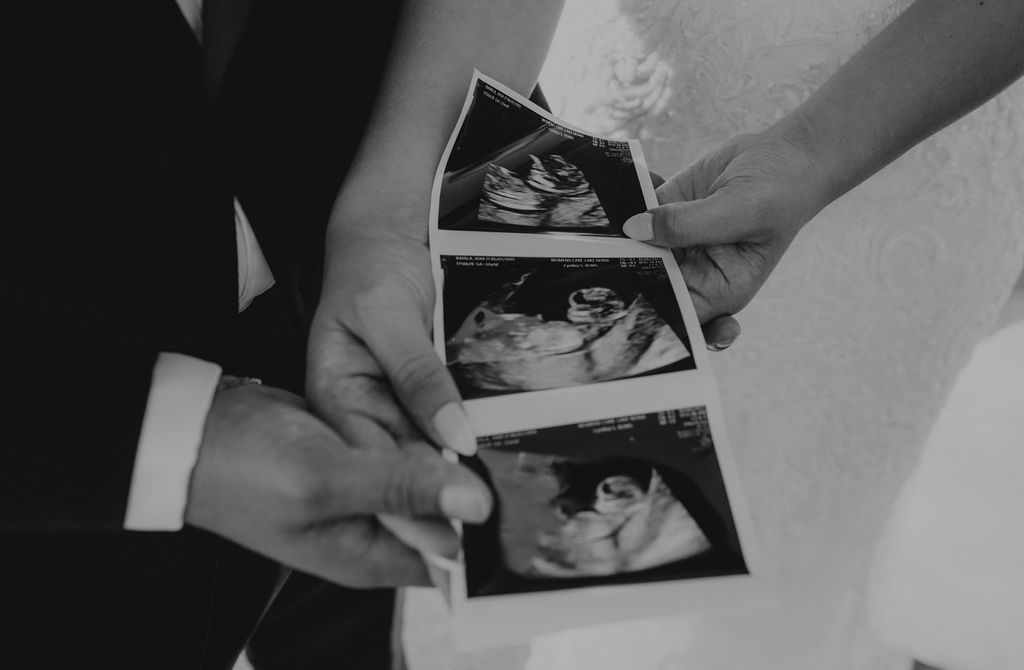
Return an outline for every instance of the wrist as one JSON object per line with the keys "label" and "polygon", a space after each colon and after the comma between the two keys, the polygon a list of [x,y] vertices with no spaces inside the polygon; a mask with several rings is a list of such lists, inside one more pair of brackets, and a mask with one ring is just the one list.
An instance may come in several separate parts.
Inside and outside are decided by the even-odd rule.
{"label": "wrist", "polygon": [[365,268],[368,261],[382,260],[390,255],[396,261],[427,255],[428,231],[428,210],[410,206],[403,206],[393,210],[390,204],[385,212],[379,202],[375,209],[366,208],[336,209],[331,218],[331,222],[326,231],[324,269],[325,280],[337,272],[348,276],[355,265]]}
{"label": "wrist", "polygon": [[807,166],[804,172],[805,196],[811,217],[851,188],[846,177],[844,167],[848,164],[839,148],[832,144],[832,138],[820,129],[813,118],[796,110],[765,131],[764,135],[789,145],[793,151],[798,152]]}
{"label": "wrist", "polygon": [[354,237],[372,240],[387,240],[412,241],[421,244],[427,244],[430,203],[429,193],[423,197],[405,196],[400,199],[391,194],[384,193],[375,198],[368,197],[365,193],[357,197],[348,197],[344,190],[336,199],[329,218],[326,233],[329,250],[334,240],[349,240]]}

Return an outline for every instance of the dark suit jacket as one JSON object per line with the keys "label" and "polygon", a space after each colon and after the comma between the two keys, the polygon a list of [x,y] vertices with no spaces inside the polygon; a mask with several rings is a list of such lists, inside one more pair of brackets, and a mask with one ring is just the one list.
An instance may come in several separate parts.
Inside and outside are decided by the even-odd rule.
{"label": "dark suit jacket", "polygon": [[[221,363],[229,373],[256,375],[301,390],[303,333],[293,320],[303,277],[315,277],[324,222],[369,113],[390,40],[395,2],[357,3],[332,0],[256,0],[222,88],[213,100],[204,91],[202,52],[173,0],[4,0],[0,5],[0,166],[0,509],[0,668],[224,668],[251,635],[282,575],[277,565],[194,528],[177,533],[128,533],[120,529],[155,356],[161,351],[180,352]],[[250,315],[238,316],[232,195],[242,202],[277,280],[274,297]],[[262,320],[257,338],[246,321]],[[299,632],[272,618],[286,635]],[[386,630],[363,639],[375,645]]]}

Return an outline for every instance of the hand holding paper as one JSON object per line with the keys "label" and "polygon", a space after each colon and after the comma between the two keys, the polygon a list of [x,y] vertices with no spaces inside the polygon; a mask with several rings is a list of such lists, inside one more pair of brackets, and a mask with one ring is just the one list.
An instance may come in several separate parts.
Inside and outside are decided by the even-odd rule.
{"label": "hand holding paper", "polygon": [[[458,544],[447,518],[481,521],[489,514],[490,498],[478,479],[461,467],[438,458],[423,444],[400,449],[392,442],[369,449],[345,441],[303,407],[301,399],[281,390],[249,385],[217,394],[213,404],[191,483],[186,519],[189,524],[214,532],[273,559],[337,583],[361,587],[428,584],[427,570],[417,551],[452,555]],[[374,518],[387,514],[418,518],[423,531],[412,548]]]}
{"label": "hand holding paper", "polygon": [[[433,330],[436,349],[451,372],[479,438],[479,457],[466,462],[488,483],[496,499],[494,514],[482,525],[465,525],[463,532],[464,565],[452,565],[451,590],[456,645],[469,648],[505,644],[574,625],[752,605],[758,568],[749,519],[727,443],[701,327],[672,253],[626,239],[624,221],[657,203],[638,142],[599,138],[563,123],[512,90],[478,73],[472,82],[463,113],[439,167],[431,210],[430,251],[437,298]],[[729,315],[715,323],[736,326]]]}
{"label": "hand holding paper", "polygon": [[[433,348],[427,324],[433,303],[433,285],[429,272],[429,257],[425,243],[396,232],[380,232],[380,226],[372,221],[361,225],[353,224],[334,231],[327,241],[331,249],[320,304],[312,328],[309,353],[308,398],[317,413],[350,442],[365,449],[397,449],[420,451],[426,459],[442,460],[424,441],[424,436],[436,445],[471,455],[477,444],[464,414],[457,389]],[[379,517],[391,534],[424,556],[433,582],[446,587],[447,577],[430,561],[454,555],[458,545],[452,543],[453,532],[446,520],[417,518],[393,514]],[[468,521],[483,521],[489,513],[491,500],[486,487],[474,477],[475,488],[467,493],[481,509],[478,518],[461,518]]]}
{"label": "hand holding paper", "polygon": [[308,394],[316,412],[348,439],[360,445],[399,439],[420,439],[424,435],[433,443],[468,455],[475,451],[475,439],[464,416],[457,389],[432,347],[428,324],[434,300],[426,244],[399,233],[385,232],[377,221],[333,231],[328,240],[330,262],[325,272],[323,295],[313,323],[310,343]]}
{"label": "hand holding paper", "polygon": [[813,155],[782,139],[765,134],[737,136],[658,186],[656,193],[661,205],[627,220],[623,231],[632,238],[674,250],[700,321],[704,324],[710,347],[723,336],[711,329],[730,329],[734,338],[738,333],[738,323],[722,319],[739,311],[753,298],[801,228],[826,204],[825,192],[813,179],[823,171],[816,170]]}

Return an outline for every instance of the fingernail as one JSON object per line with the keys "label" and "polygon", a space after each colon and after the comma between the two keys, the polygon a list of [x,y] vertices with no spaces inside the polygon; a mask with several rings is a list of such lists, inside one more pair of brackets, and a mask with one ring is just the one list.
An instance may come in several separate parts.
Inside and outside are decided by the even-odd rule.
{"label": "fingernail", "polygon": [[432,583],[441,593],[445,600],[447,605],[451,608],[451,578],[450,573],[433,565],[426,556],[424,556],[429,577]]}
{"label": "fingernail", "polygon": [[435,587],[440,591],[449,607],[451,607],[452,601],[451,584],[452,576],[458,568],[462,567],[459,561],[443,557],[436,554],[428,553],[422,553],[421,556],[426,564],[429,576]]}
{"label": "fingernail", "polygon": [[735,338],[727,340],[721,341],[708,344],[708,348],[712,351],[719,352],[724,350],[731,346],[734,342]]}
{"label": "fingernail", "polygon": [[653,218],[651,214],[647,213],[640,213],[629,218],[625,223],[623,227],[624,234],[633,239],[639,241],[649,241],[653,239]]}
{"label": "fingernail", "polygon": [[468,417],[459,403],[451,402],[442,407],[435,415],[433,419],[434,427],[445,446],[465,456],[470,456],[476,453],[477,447],[476,437],[470,425]]}
{"label": "fingernail", "polygon": [[489,496],[479,488],[465,485],[450,485],[443,488],[440,495],[440,507],[443,514],[447,517],[473,523],[481,523],[486,520],[489,515],[491,505]]}
{"label": "fingernail", "polygon": [[421,555],[428,564],[436,567],[447,572],[453,571],[460,566],[460,562],[454,559],[448,558],[436,553],[428,552],[423,552]]}

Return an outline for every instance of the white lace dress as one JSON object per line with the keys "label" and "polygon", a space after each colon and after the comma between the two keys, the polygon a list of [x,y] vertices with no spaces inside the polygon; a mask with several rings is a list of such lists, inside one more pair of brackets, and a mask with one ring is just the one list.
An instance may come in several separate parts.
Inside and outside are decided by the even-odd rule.
{"label": "white lace dress", "polygon": [[[457,656],[428,620],[439,607],[431,595],[415,594],[408,603],[406,637],[412,670],[441,668],[513,670],[835,670],[908,668],[907,659],[878,641],[865,623],[865,581],[870,559],[888,512],[953,381],[977,340],[988,333],[1024,262],[1024,89],[1019,85],[919,147],[823,212],[803,233],[754,303],[740,314],[744,335],[730,350],[714,357],[728,429],[771,576],[781,584],[784,600],[779,611],[639,622],[572,631],[535,640],[529,647]],[[733,134],[761,129],[792,109],[909,2],[857,0],[570,0],[542,83],[556,113],[593,132],[641,139],[653,170],[668,175]]]}

